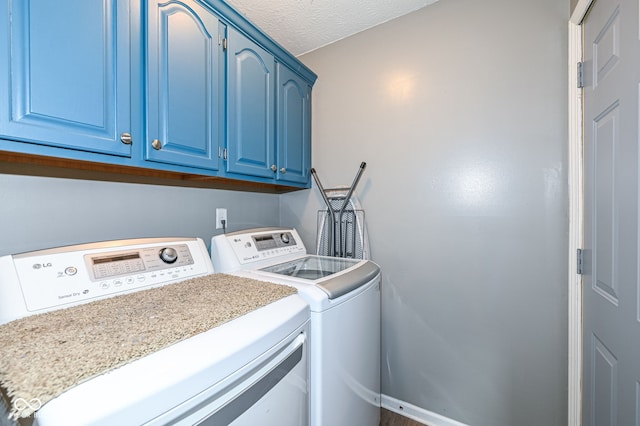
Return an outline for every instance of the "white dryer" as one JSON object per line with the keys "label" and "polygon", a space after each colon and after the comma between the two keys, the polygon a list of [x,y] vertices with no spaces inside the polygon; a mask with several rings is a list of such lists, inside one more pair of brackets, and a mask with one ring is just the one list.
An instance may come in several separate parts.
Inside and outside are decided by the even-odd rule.
{"label": "white dryer", "polygon": [[310,407],[311,424],[317,426],[379,425],[380,416],[380,289],[381,275],[379,267],[371,261],[309,255],[297,231],[291,228],[263,228],[235,232],[212,237],[211,255],[214,268],[218,271],[296,287],[300,295],[311,305],[310,355],[311,373]]}
{"label": "white dryer", "polygon": [[[17,357],[14,363],[0,362],[0,425],[29,424],[36,426],[184,425],[297,426],[308,424],[308,352],[309,306],[299,295],[289,295],[208,330],[176,342],[147,355],[97,373],[85,380],[80,374],[76,384],[55,396],[42,390],[61,382],[61,373],[76,367],[76,362],[84,360],[95,362],[96,353],[117,351],[117,346],[126,347],[132,341],[140,342],[151,337],[130,326],[140,322],[155,322],[160,329],[175,330],[177,324],[167,322],[158,313],[173,311],[186,318],[194,315],[185,302],[193,299],[183,292],[183,301],[169,297],[141,304],[135,295],[152,294],[164,288],[188,288],[194,300],[205,300],[198,288],[221,277],[214,272],[203,240],[194,238],[150,238],[101,242],[56,248],[0,257],[0,335],[11,341],[34,341],[29,354]],[[62,361],[56,352],[68,342],[60,339],[55,348],[42,344],[45,330],[36,329],[28,334],[9,334],[12,324],[28,321],[30,317],[55,318],[54,325],[65,319],[72,336],[68,341],[91,340],[98,351],[81,351]],[[8,378],[14,370],[29,370],[32,376],[25,389],[38,391],[30,394],[5,392]],[[210,312],[239,308],[247,301],[222,297],[203,308]],[[241,290],[244,298],[264,298],[264,290],[249,291],[236,284],[228,288]],[[29,359],[42,359],[53,368],[40,368],[40,375]],[[98,323],[105,332],[89,332],[92,323]],[[124,314],[133,303],[135,312],[125,321]],[[108,299],[112,302],[108,310],[97,308]],[[125,335],[119,342],[109,337]],[[13,408],[14,419],[7,417]]]}

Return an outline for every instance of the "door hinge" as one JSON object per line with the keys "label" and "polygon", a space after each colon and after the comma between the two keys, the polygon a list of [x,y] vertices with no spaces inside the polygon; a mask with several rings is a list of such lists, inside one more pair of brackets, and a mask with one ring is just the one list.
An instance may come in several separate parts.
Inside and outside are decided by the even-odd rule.
{"label": "door hinge", "polygon": [[218,44],[222,46],[223,50],[227,50],[227,38],[226,38],[219,34],[218,40]]}
{"label": "door hinge", "polygon": [[582,275],[584,274],[584,251],[581,249],[577,249],[577,274]]}
{"label": "door hinge", "polygon": [[584,86],[584,62],[578,62],[577,65],[577,88],[583,88]]}

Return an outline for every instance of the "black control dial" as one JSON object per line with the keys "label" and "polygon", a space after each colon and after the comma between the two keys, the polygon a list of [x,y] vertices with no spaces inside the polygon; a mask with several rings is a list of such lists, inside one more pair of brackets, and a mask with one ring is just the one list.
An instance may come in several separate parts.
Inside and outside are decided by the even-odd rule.
{"label": "black control dial", "polygon": [[160,250],[159,255],[160,259],[164,262],[170,264],[175,263],[178,257],[178,254],[176,250],[170,247],[168,247]]}
{"label": "black control dial", "polygon": [[290,241],[289,234],[285,233],[282,233],[280,236],[281,240],[284,244],[288,244]]}

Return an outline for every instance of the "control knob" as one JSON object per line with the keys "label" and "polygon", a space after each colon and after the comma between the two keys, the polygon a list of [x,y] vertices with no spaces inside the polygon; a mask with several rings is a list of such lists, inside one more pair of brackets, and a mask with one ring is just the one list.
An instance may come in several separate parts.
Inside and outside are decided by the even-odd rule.
{"label": "control knob", "polygon": [[281,240],[284,244],[288,244],[290,241],[289,234],[285,233],[282,233],[280,236]]}
{"label": "control knob", "polygon": [[175,263],[178,257],[178,254],[176,250],[170,247],[168,247],[160,250],[159,255],[160,259],[164,262],[170,264]]}

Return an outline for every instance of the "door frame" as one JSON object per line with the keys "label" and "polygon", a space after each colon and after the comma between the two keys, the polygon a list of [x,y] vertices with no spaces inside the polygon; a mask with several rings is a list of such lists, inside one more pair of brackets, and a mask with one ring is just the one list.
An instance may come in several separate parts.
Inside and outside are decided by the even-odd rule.
{"label": "door frame", "polygon": [[582,23],[590,6],[596,0],[579,0],[571,14],[568,27],[568,140],[569,228],[568,297],[568,426],[581,426],[582,393],[581,388],[582,383],[583,301],[583,283],[582,276],[577,273],[577,249],[582,248],[583,240],[583,219],[584,215],[583,190],[583,90],[578,87],[578,70],[577,64],[582,58]]}

